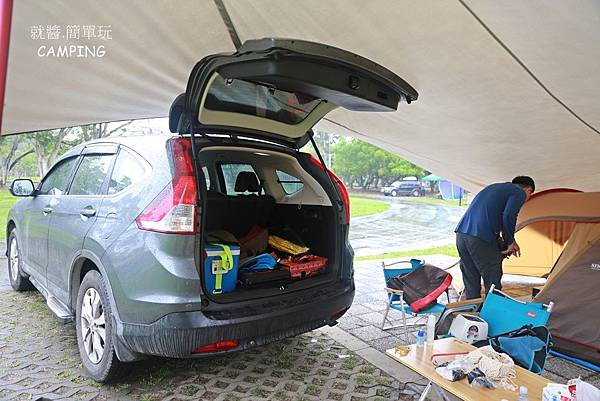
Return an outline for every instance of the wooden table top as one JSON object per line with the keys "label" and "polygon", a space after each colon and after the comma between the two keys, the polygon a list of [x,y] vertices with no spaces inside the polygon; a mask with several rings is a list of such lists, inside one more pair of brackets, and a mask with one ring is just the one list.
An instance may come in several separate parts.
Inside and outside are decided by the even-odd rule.
{"label": "wooden table top", "polygon": [[[476,348],[455,338],[446,338],[434,341],[433,347],[427,345],[419,349],[414,344],[410,346],[410,351],[406,356],[402,356],[393,349],[386,350],[386,354],[429,380],[450,393],[464,400],[471,401],[478,401],[482,400],[499,401],[503,399],[513,401],[517,399],[519,386],[523,385],[527,387],[530,401],[541,401],[543,388],[551,381],[518,366],[515,365],[517,392],[501,389],[479,389],[471,387],[466,379],[454,382],[448,381],[435,372],[435,368],[430,359],[432,354],[460,352],[468,352]],[[447,360],[440,357],[442,361]]]}

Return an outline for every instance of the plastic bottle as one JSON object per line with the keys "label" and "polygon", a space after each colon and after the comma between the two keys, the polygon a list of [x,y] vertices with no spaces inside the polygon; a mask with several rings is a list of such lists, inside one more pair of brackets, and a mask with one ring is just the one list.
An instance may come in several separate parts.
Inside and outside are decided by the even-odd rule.
{"label": "plastic bottle", "polygon": [[423,329],[421,328],[420,328],[417,333],[416,346],[419,347],[423,347],[425,342],[425,333]]}
{"label": "plastic bottle", "polygon": [[517,398],[517,401],[529,401],[528,392],[528,391],[527,387],[523,386],[520,386],[519,390],[519,394]]}
{"label": "plastic bottle", "polygon": [[435,325],[436,319],[435,315],[430,314],[429,316],[428,314],[427,325],[427,345],[433,345],[435,337]]}

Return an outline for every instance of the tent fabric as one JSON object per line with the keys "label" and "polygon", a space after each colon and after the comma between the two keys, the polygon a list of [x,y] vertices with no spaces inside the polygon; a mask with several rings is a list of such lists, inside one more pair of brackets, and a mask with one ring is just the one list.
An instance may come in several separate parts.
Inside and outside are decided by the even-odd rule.
{"label": "tent fabric", "polygon": [[[176,2],[137,0],[126,1],[114,0],[101,1],[73,0],[45,2],[34,0],[13,1],[13,7],[4,109],[1,132],[5,134],[80,125],[94,122],[115,121],[168,116],[169,108],[176,96],[184,92],[190,71],[198,60],[207,54],[235,50],[213,0],[180,0]],[[60,46],[87,46],[67,57],[48,56],[51,46],[57,54]],[[74,27],[67,31],[68,26],[79,27],[79,39],[69,40],[61,36],[76,35]],[[59,39],[49,35],[57,30],[59,26]],[[91,56],[91,50],[96,50],[96,57]]]}
{"label": "tent fabric", "polygon": [[550,191],[533,197],[523,206],[519,214],[517,222],[517,230],[536,221],[546,221],[550,220],[557,221],[600,222],[600,192],[558,192]]}
{"label": "tent fabric", "polygon": [[546,276],[561,254],[577,223],[572,222],[552,221],[541,221],[530,224],[515,233],[515,238],[522,250],[521,256],[517,258],[512,257],[506,260],[503,264],[503,271],[508,274],[524,275],[529,276],[542,277]]}
{"label": "tent fabric", "polygon": [[587,193],[574,191],[567,189],[554,189],[548,191],[537,193],[528,200],[521,209],[517,221],[515,238],[522,250],[520,258],[510,258],[503,263],[503,269],[505,273],[540,277],[545,277],[555,265],[561,256],[567,244],[575,238],[581,238],[580,231],[589,229],[595,225],[583,223],[600,223],[600,192]]}
{"label": "tent fabric", "polygon": [[600,327],[597,320],[598,312],[600,305],[600,293],[597,286],[600,281],[600,224],[578,223],[569,242],[550,275],[546,284],[540,293],[536,296],[535,301],[547,303],[551,301],[555,301],[555,306],[549,321],[548,326],[554,337],[554,348],[561,352],[600,365]]}
{"label": "tent fabric", "polygon": [[421,181],[426,182],[437,182],[446,181],[445,179],[434,174],[429,174],[421,179]]}
{"label": "tent fabric", "polygon": [[[491,0],[460,0],[455,2],[384,0],[367,4],[361,1],[223,0],[233,27],[241,40],[273,36],[319,41],[368,57],[400,75],[420,92],[419,101],[401,105],[396,113],[351,113],[341,109],[334,110],[317,128],[362,139],[403,157],[471,191],[524,174],[534,177],[539,188],[569,186],[588,191],[600,191],[600,172],[595,165],[600,144],[600,102],[595,89],[600,86],[600,46],[600,5],[592,0],[584,0],[575,4],[559,1],[498,2]],[[0,133],[7,134],[95,122],[166,116],[171,101],[184,90],[187,76],[194,62],[211,53],[233,50],[232,40],[213,0],[160,1],[74,0],[47,2],[20,0],[13,3],[11,33],[4,108]],[[37,56],[41,41],[31,39],[31,27],[37,24],[75,24],[111,25],[113,39],[107,42],[104,58],[50,58]],[[67,43],[99,45],[103,42],[80,40]],[[590,173],[575,175],[571,171],[585,171]]]}
{"label": "tent fabric", "polygon": [[[546,285],[542,290],[539,295],[544,296],[547,289],[552,287],[555,283],[562,279],[562,275],[566,273],[573,265],[577,260],[585,254],[600,241],[600,224],[591,224],[579,223],[573,231],[568,244],[563,251],[555,265],[553,266],[552,271],[547,280]],[[596,253],[596,262],[600,263],[599,253]],[[588,266],[591,267],[591,262]],[[598,284],[596,282],[592,284]]]}

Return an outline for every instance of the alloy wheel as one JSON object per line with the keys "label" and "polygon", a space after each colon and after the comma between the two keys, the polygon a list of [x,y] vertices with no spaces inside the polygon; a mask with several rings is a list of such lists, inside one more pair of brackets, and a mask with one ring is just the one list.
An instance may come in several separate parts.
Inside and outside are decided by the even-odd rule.
{"label": "alloy wheel", "polygon": [[9,254],[10,268],[10,272],[13,282],[17,281],[19,273],[19,251],[17,242],[16,238],[13,238],[10,243]]}
{"label": "alloy wheel", "polygon": [[101,361],[105,350],[106,328],[104,309],[102,303],[100,295],[96,289],[92,288],[88,288],[83,297],[81,308],[81,333],[86,354],[89,359],[92,363],[97,364]]}

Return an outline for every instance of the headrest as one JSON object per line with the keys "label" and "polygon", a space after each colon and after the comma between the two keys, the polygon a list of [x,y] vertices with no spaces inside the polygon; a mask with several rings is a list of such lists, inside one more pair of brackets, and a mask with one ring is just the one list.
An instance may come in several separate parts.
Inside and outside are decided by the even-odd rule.
{"label": "headrest", "polygon": [[185,111],[185,93],[184,93],[177,96],[173,102],[170,108],[169,113],[169,128],[172,133],[176,133],[179,132],[181,116],[185,116],[184,109]]}
{"label": "headrest", "polygon": [[238,173],[235,184],[235,192],[259,192],[260,188],[259,182],[257,177],[254,172],[247,171],[243,171]]}

